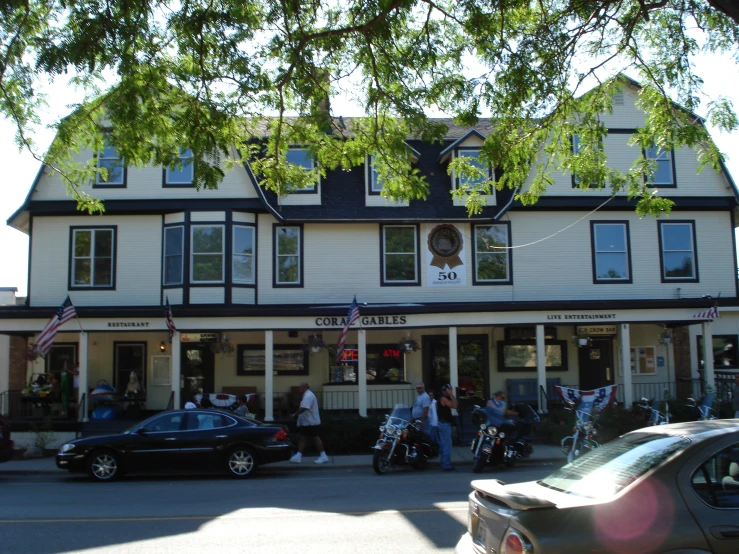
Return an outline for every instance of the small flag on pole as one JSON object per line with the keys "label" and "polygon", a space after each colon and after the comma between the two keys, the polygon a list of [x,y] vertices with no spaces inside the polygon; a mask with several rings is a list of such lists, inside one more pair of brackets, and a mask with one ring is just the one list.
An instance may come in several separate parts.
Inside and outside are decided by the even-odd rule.
{"label": "small flag on pole", "polygon": [[167,327],[169,331],[169,342],[172,342],[173,333],[177,330],[174,323],[172,313],[168,299],[169,296],[165,297],[166,301],[165,308],[165,318]]}
{"label": "small flag on pole", "polygon": [[50,349],[59,328],[63,324],[76,316],[76,311],[68,295],[65,300],[44,327],[35,344],[34,348],[40,355],[45,356]]}
{"label": "small flag on pole", "polygon": [[351,304],[344,327],[340,334],[337,345],[336,361],[339,362],[341,359],[348,331],[354,321],[355,322],[359,317],[359,310],[356,298],[356,295]]}
{"label": "small flag on pole", "polygon": [[719,308],[717,304],[714,304],[714,306],[707,310],[699,312],[693,315],[693,318],[704,319],[716,319],[720,318]]}

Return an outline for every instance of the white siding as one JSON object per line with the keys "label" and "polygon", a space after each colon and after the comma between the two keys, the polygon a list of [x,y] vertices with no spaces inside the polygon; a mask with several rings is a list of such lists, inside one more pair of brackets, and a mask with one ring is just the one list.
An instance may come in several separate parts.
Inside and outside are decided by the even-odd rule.
{"label": "white siding", "polygon": [[223,304],[225,300],[225,292],[223,287],[213,287],[201,288],[190,288],[190,304]]}
{"label": "white siding", "polygon": [[[120,305],[125,306],[160,305],[161,278],[162,216],[81,216],[37,217],[33,219],[30,280],[29,289],[32,306],[58,306],[68,294],[76,306]],[[70,228],[74,226],[116,226],[115,290],[68,290],[70,255]]]}
{"label": "white siding", "polygon": [[256,294],[256,290],[253,288],[247,288],[240,287],[232,289],[232,304],[247,304],[251,305],[255,304]]}

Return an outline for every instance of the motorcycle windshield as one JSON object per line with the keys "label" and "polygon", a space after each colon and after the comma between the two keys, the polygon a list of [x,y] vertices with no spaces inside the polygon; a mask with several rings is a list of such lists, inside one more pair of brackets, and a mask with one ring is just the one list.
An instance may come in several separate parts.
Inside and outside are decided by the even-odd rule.
{"label": "motorcycle windshield", "polygon": [[404,404],[397,404],[394,408],[388,419],[388,424],[403,427],[408,424],[411,420],[411,409]]}

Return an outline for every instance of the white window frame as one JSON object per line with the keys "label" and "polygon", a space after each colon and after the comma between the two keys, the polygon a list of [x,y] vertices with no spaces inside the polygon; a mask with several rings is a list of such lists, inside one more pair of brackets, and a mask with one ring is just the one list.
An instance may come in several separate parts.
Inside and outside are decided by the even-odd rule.
{"label": "white window frame", "polygon": [[374,156],[368,156],[368,163],[369,171],[370,185],[369,192],[375,194],[381,193],[383,186],[375,169],[374,164]]}
{"label": "white window frame", "polygon": [[[274,269],[275,273],[274,277],[276,285],[300,285],[302,281],[302,229],[300,226],[275,226],[275,264]],[[279,260],[286,257],[295,257],[297,261],[297,279],[294,281],[280,281],[280,267]],[[297,239],[296,243],[297,253],[283,254],[280,253],[280,242],[279,237],[280,231],[293,230],[297,233]]]}
{"label": "white window frame", "polygon": [[[164,286],[175,285],[179,285],[183,284],[184,278],[184,260],[185,256],[184,247],[184,226],[179,225],[177,226],[168,226],[164,228],[164,233],[163,272],[162,278]],[[168,242],[167,239],[167,232],[174,230],[179,230],[180,234],[180,254],[168,254],[167,249]],[[180,259],[179,277],[177,280],[167,281],[167,264],[168,258],[179,257]]]}
{"label": "white window frame", "polygon": [[[83,288],[87,289],[104,288],[113,288],[115,281],[116,259],[116,229],[113,227],[100,227],[98,228],[80,228],[72,229],[71,260],[71,279],[70,284],[72,288]],[[95,256],[97,232],[102,232],[111,233],[110,274],[110,281],[105,284],[96,284],[96,259],[103,258],[102,256]],[[90,279],[89,283],[76,283],[76,260],[90,260]],[[77,246],[76,248],[78,233],[91,233],[89,255],[83,256],[76,255]]]}
{"label": "white window frame", "polygon": [[[192,185],[194,182],[194,156],[192,150],[189,148],[182,148],[181,146],[179,156],[182,166],[181,170],[174,167],[169,167],[165,168],[165,185]],[[173,179],[173,174],[183,176],[182,180]]]}
{"label": "white window frame", "polygon": [[[418,228],[414,225],[382,225],[382,234],[383,274],[383,284],[417,284],[419,281],[419,269],[418,271],[419,262]],[[387,270],[388,266],[387,261],[388,256],[399,255],[408,256],[406,255],[413,254],[413,265],[414,279],[410,280],[391,280],[387,278]],[[414,251],[410,252],[388,252],[387,246],[386,235],[387,230],[392,229],[397,229],[399,228],[406,228],[411,229],[413,233]]]}
{"label": "white window frame", "polygon": [[[234,283],[245,284],[255,284],[255,230],[254,226],[248,225],[233,225],[232,234],[232,280]],[[239,253],[236,252],[237,236],[237,232],[240,230],[249,230],[251,233],[251,254]],[[236,260],[240,258],[251,260],[250,269],[251,267],[251,275],[245,279],[237,279]]]}
{"label": "white window frame", "polygon": [[[202,284],[225,283],[225,227],[221,224],[191,224],[191,231],[190,256],[190,282],[194,284]],[[195,267],[195,256],[221,256],[221,278],[217,280],[196,280],[194,275]],[[221,252],[195,252],[195,231],[200,228],[212,228],[221,230]]]}
{"label": "white window frame", "polygon": [[478,166],[483,170],[484,174],[483,178],[477,183],[462,183],[461,176],[455,174],[454,179],[454,185],[456,189],[460,189],[463,185],[472,187],[476,185],[479,185],[477,190],[483,191],[482,182],[484,181],[493,179],[492,180],[494,184],[494,172],[490,166],[486,168],[480,160],[481,149],[478,147],[468,147],[466,148],[457,148],[455,151],[455,157],[472,157],[476,158],[476,163],[472,165]]}

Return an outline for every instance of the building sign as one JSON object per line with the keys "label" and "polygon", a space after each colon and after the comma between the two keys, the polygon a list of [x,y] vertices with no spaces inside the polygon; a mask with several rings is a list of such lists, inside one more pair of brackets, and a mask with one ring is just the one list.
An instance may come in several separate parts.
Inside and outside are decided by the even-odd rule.
{"label": "building sign", "polygon": [[219,334],[217,333],[181,333],[180,338],[181,342],[188,343],[209,343],[218,342]]}
{"label": "building sign", "polygon": [[461,286],[466,284],[466,269],[464,265],[464,236],[454,225],[445,224],[434,227],[427,236],[427,278],[430,286]]}
{"label": "building sign", "polygon": [[563,320],[561,321],[570,320],[578,320],[582,321],[587,320],[613,320],[617,319],[617,314],[613,313],[595,313],[591,314],[547,314],[547,320]]}
{"label": "building sign", "polygon": [[107,322],[107,328],[148,328],[150,325],[150,323],[145,321],[124,321],[120,322]]}
{"label": "building sign", "polygon": [[606,336],[617,335],[617,326],[613,325],[602,326],[595,325],[591,326],[578,326],[576,331],[577,335],[588,335],[592,336],[601,335],[601,336],[606,335]]}
{"label": "building sign", "polygon": [[[405,315],[390,315],[388,316],[366,316],[360,317],[360,326],[364,328],[371,327],[392,325],[397,326],[406,325],[407,319]],[[346,317],[319,317],[314,320],[317,327],[343,327],[346,322]]]}

